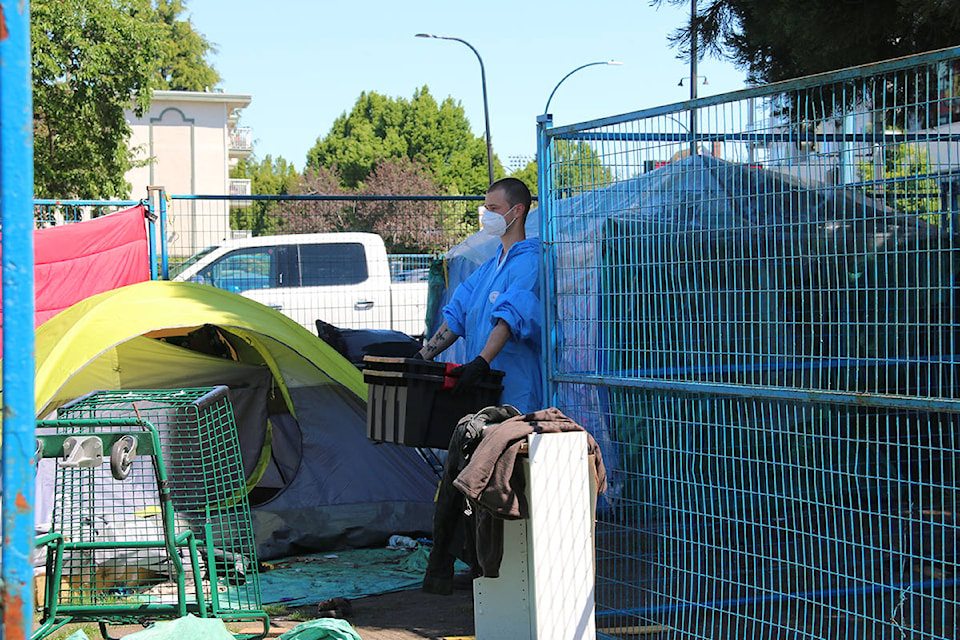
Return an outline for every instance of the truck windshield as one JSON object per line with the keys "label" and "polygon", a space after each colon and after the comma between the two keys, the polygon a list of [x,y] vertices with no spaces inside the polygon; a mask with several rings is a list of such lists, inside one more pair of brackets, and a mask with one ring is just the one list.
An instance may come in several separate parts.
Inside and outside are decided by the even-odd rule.
{"label": "truck windshield", "polygon": [[171,265],[169,272],[169,277],[171,280],[184,271],[218,248],[218,246],[212,246],[204,249],[190,257],[184,261],[176,265]]}

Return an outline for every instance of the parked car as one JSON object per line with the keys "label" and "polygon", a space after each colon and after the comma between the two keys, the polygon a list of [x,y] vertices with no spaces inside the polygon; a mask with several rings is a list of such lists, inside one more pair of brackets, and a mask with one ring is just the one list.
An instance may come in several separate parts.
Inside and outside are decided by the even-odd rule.
{"label": "parked car", "polygon": [[396,330],[420,338],[426,331],[427,281],[406,272],[396,281],[391,278],[390,262],[382,237],[371,233],[346,232],[254,237],[228,241],[200,252],[180,266],[173,280],[204,283],[234,292],[281,311],[312,332],[316,331],[316,320],[343,328]]}

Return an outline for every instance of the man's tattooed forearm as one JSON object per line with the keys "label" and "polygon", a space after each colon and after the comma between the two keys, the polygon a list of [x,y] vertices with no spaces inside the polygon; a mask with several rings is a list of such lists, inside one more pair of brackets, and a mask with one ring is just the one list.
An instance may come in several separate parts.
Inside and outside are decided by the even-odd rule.
{"label": "man's tattooed forearm", "polygon": [[424,349],[426,357],[431,357],[438,354],[443,350],[442,345],[444,345],[449,338],[453,337],[452,332],[445,328],[441,328],[426,345]]}

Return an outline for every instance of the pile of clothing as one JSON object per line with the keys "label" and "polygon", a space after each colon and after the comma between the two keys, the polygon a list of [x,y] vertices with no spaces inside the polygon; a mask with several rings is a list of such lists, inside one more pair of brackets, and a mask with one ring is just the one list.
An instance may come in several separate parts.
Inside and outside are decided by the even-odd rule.
{"label": "pile of clothing", "polygon": [[[557,433],[584,429],[555,407],[523,415],[513,406],[503,405],[483,409],[460,420],[451,438],[438,493],[433,525],[434,544],[424,578],[423,591],[449,595],[454,589],[454,563],[458,557],[471,567],[469,581],[476,577],[498,577],[503,553],[503,520],[528,518],[529,508],[526,498],[524,473],[518,457],[528,435],[535,433]],[[587,432],[588,452],[594,459],[598,495],[606,490],[606,474],[600,450],[594,438]]]}

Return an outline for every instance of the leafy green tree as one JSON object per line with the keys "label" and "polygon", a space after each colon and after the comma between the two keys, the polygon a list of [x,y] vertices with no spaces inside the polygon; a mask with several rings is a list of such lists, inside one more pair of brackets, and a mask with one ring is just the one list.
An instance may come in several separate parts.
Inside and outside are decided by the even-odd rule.
{"label": "leafy green tree", "polygon": [[240,159],[237,164],[231,171],[231,178],[251,180],[253,193],[267,195],[282,195],[295,193],[299,184],[300,176],[294,165],[280,155],[275,161],[269,153],[263,160],[257,160],[256,157]]}
{"label": "leafy green tree", "polygon": [[[483,138],[472,134],[462,106],[449,97],[438,105],[426,86],[415,92],[411,100],[390,98],[374,92],[362,92],[353,108],[336,119],[329,133],[308,151],[307,166],[315,169],[336,166],[342,177],[342,186],[347,189],[362,189],[364,183],[382,160],[408,158],[432,170],[437,185],[447,194],[471,194],[484,193],[488,184],[486,165],[486,147]],[[504,176],[503,168],[495,161],[495,175]]]}
{"label": "leafy green tree", "polygon": [[[589,144],[582,142],[573,142],[559,139],[551,150],[553,162],[552,187],[559,192],[561,197],[565,197],[608,185],[615,180],[612,170],[604,165],[601,159]],[[530,188],[532,195],[538,195],[538,164],[535,160],[528,163],[524,168],[514,172],[511,176],[521,180]]]}
{"label": "leafy green tree", "polygon": [[134,164],[134,155],[127,145],[130,129],[124,112],[131,108],[139,117],[148,108],[154,88],[188,89],[205,87],[218,78],[201,57],[212,50],[188,23],[176,20],[184,5],[178,0],[160,0],[156,8],[150,0],[35,0],[31,5],[32,74],[33,78],[35,195],[39,197],[60,198],[97,198],[126,197],[130,189],[123,176]]}
{"label": "leafy green tree", "polygon": [[184,0],[156,0],[156,15],[164,34],[162,38],[162,50],[158,72],[159,78],[158,89],[196,91],[208,91],[220,82],[220,77],[217,71],[206,62],[208,56],[216,52],[216,48],[201,34],[196,31],[189,19],[185,20],[177,19],[186,9]]}
{"label": "leafy green tree", "polygon": [[530,190],[532,195],[536,196],[538,192],[538,165],[535,160],[530,162],[523,168],[512,173],[510,177],[516,178],[524,182]]}
{"label": "leafy green tree", "polygon": [[[281,156],[275,162],[270,154],[260,161],[254,158],[239,160],[237,164],[231,171],[231,179],[251,179],[251,193],[259,195],[284,195],[296,193],[300,180],[300,176],[293,165],[289,163]],[[230,212],[231,228],[246,230],[251,230],[254,236],[267,234],[277,229],[279,225],[279,203],[271,201],[253,201],[246,207],[232,207]]]}
{"label": "leafy green tree", "polygon": [[560,197],[566,197],[594,189],[606,186],[613,182],[614,178],[613,172],[605,166],[590,145],[584,142],[576,142],[558,139],[552,151],[552,186],[559,193]]}
{"label": "leafy green tree", "polygon": [[[693,26],[696,35],[698,58],[706,53],[728,57],[748,72],[748,78],[755,83],[773,82],[955,45],[960,39],[960,16],[955,3],[938,0],[858,0],[839,2],[832,0],[701,0]],[[689,55],[691,40],[691,24],[684,24],[670,38],[684,57]],[[691,0],[652,0],[655,7],[665,3],[687,8]]]}
{"label": "leafy green tree", "polygon": [[72,198],[94,198],[126,196],[129,186],[122,176],[133,165],[126,143],[129,133],[124,110],[132,105],[138,115],[148,107],[151,92],[156,84],[156,61],[161,53],[162,30],[156,21],[149,0],[35,0],[31,7],[31,27],[33,74],[35,192],[38,197]]}
{"label": "leafy green tree", "polygon": [[870,182],[881,181],[878,185],[870,187],[871,194],[881,197],[886,204],[900,211],[916,214],[934,224],[939,224],[940,219],[939,212],[941,208],[938,180],[928,177],[932,171],[928,154],[925,150],[907,143],[877,149],[881,157],[861,162],[857,168],[862,180]]}

